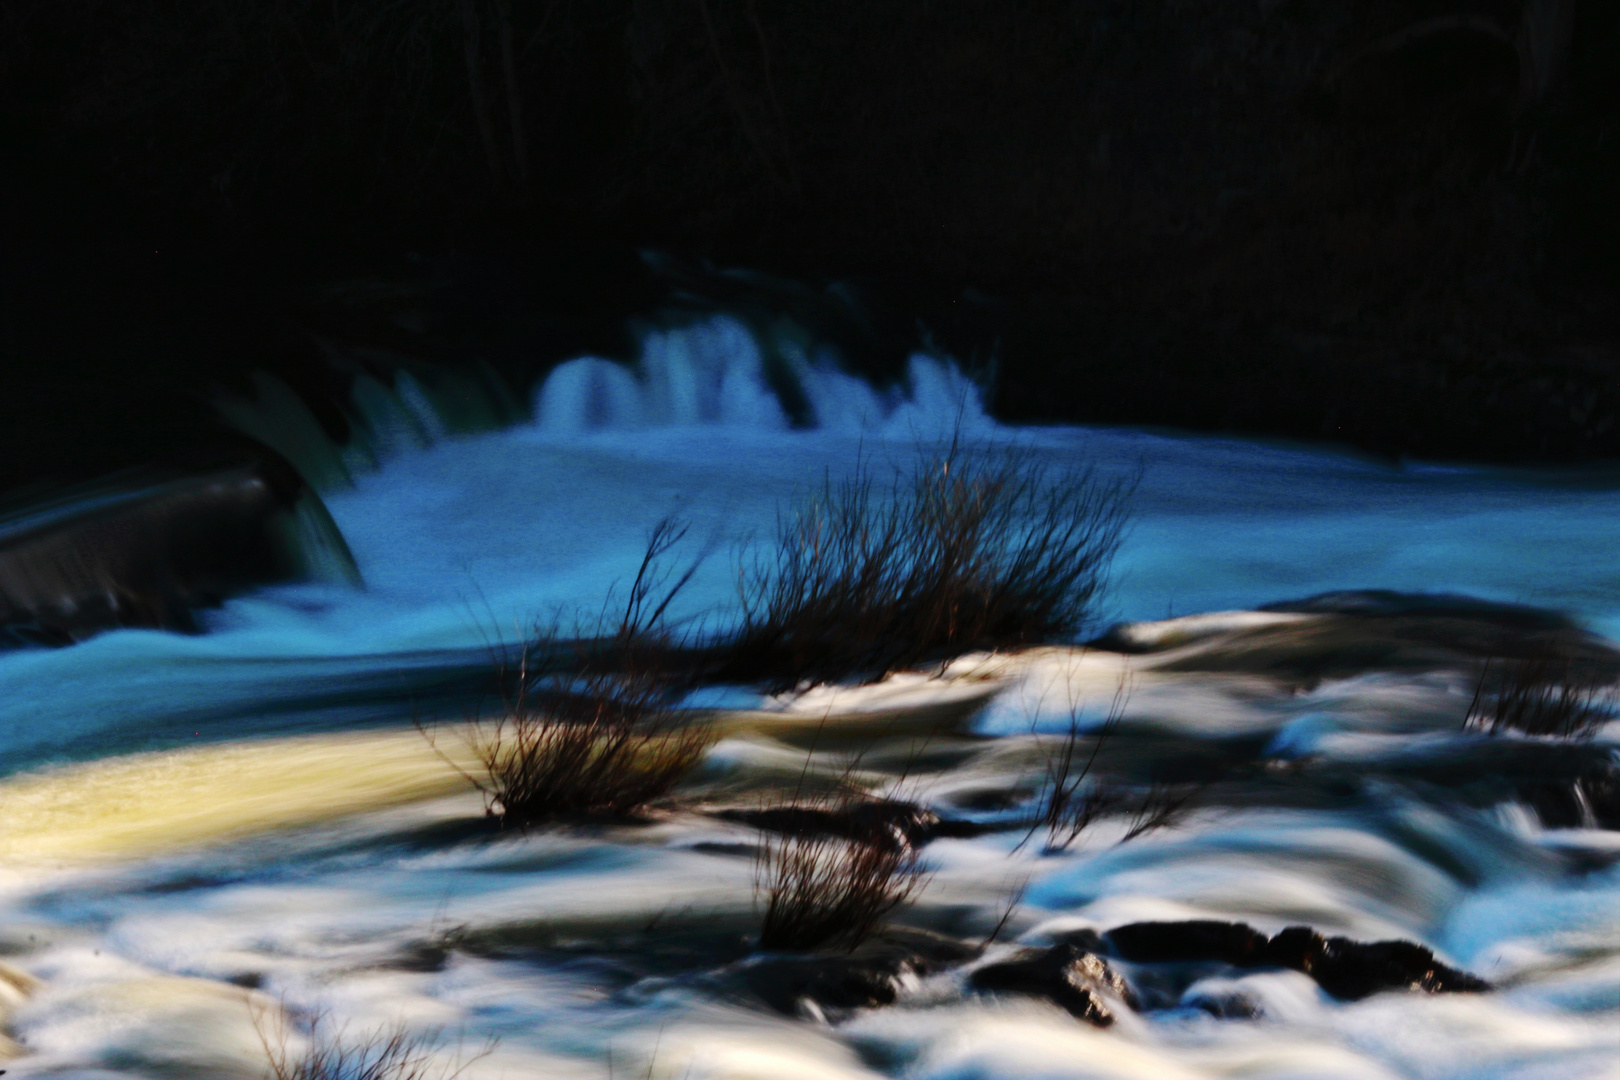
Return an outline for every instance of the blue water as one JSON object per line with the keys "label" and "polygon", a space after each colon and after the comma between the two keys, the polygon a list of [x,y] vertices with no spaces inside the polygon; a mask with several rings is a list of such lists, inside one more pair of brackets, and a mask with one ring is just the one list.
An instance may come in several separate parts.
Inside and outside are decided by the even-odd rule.
{"label": "blue water", "polygon": [[[1438,810],[1395,792],[1379,811],[1251,810],[1201,815],[1174,832],[1113,849],[1107,829],[1062,856],[1042,857],[1002,835],[930,846],[930,911],[993,912],[1018,879],[1029,885],[1009,936],[1159,917],[1240,917],[1269,930],[1295,920],[1346,933],[1419,939],[1506,987],[1487,996],[1335,1003],[1287,972],[1244,976],[1244,992],[1267,1004],[1257,1022],[1217,1021],[1194,1008],[1094,1031],[1037,1002],[976,1000],[950,975],[916,985],[901,1004],[834,1024],[778,1018],[662,980],[615,992],[581,966],[463,952],[436,971],[401,967],[398,954],[448,928],[501,931],[548,921],[587,941],[656,919],[748,920],[752,866],[702,846],[749,841],[748,831],[688,812],[649,829],[545,832],[419,849],[398,842],[401,831],[476,818],[480,800],[468,790],[328,820],[83,858],[0,862],[0,960],[43,981],[13,1003],[0,967],[0,1007],[32,1054],[5,1063],[12,1076],[254,1076],[250,1005],[326,1010],[363,1026],[396,1022],[502,1040],[467,1076],[609,1076],[693,1077],[1581,1077],[1613,1076],[1620,1009],[1620,882],[1612,868],[1572,876],[1563,853],[1575,847],[1602,864],[1620,839],[1600,830],[1545,831],[1519,811]],[[832,476],[906,469],[955,430],[973,446],[1013,443],[1054,470],[1136,478],[1131,521],[1096,625],[1254,607],[1331,590],[1368,588],[1457,593],[1559,609],[1620,640],[1620,477],[1375,462],[1329,449],[1113,428],[1008,429],[985,419],[972,387],[944,362],[917,357],[906,389],[877,392],[820,358],[799,356],[797,373],[820,427],[794,430],[766,384],[759,346],[740,324],[725,319],[651,335],[635,371],[588,359],[563,367],[537,394],[534,423],[477,436],[388,442],[381,467],[324,496],[366,584],[266,588],[209,613],[204,636],[118,630],[69,649],[0,654],[0,772],[129,759],[130,776],[114,785],[132,822],[164,801],[169,771],[201,748],[362,729],[398,733],[455,697],[432,695],[542,625],[591,618],[636,569],[650,529],[671,514],[691,525],[678,559],[706,557],[674,614],[718,626],[736,614],[737,553],[772,531],[779,511]],[[1323,687],[1303,702],[1257,685],[1146,675],[1139,697],[1196,740],[1201,722],[1286,729],[1318,748],[1323,734],[1449,738],[1464,688],[1436,678],[1380,676]],[[935,794],[1015,779],[1017,740],[1041,706],[1008,691],[978,757],[931,780]],[[765,733],[742,734],[718,746],[704,776],[742,780],[794,768],[797,752]],[[27,776],[0,786],[0,853],[8,849],[7,800],[69,798],[78,772],[30,789]],[[1436,847],[1474,862],[1471,882],[1425,853]],[[247,972],[262,989],[257,999],[230,983]]]}

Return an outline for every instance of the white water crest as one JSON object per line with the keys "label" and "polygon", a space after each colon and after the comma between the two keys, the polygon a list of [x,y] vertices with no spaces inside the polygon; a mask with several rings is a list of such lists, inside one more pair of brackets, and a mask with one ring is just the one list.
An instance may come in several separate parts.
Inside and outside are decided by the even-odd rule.
{"label": "white water crest", "polygon": [[[959,430],[979,434],[993,427],[984,412],[978,388],[949,361],[919,353],[909,358],[905,384],[881,393],[864,380],[844,372],[829,352],[809,357],[790,339],[763,341],[736,317],[716,316],[683,327],[647,332],[634,368],[600,358],[583,356],[555,367],[536,393],[535,413],[540,431],[564,435],[597,430],[634,430],[652,427],[711,425],[761,431],[783,431],[791,424],[780,393],[801,396],[808,411],[803,424],[823,431],[933,440]],[[782,392],[773,388],[763,347],[775,352],[776,381],[788,384]]]}
{"label": "white water crest", "polygon": [[[1347,1080],[1613,1077],[1620,1010],[1620,834],[1599,827],[1547,828],[1528,805],[1438,794],[1424,769],[1509,745],[1460,728],[1473,687],[1460,671],[1388,667],[1298,679],[1184,663],[1227,633],[1263,632],[1286,644],[1322,625],[1315,615],[1257,610],[1266,604],[1344,588],[1456,594],[1560,609],[1611,640],[1620,635],[1620,484],[1615,477],[1379,463],[1331,450],[1120,429],[1011,429],[985,420],[974,390],[948,363],[915,357],[905,385],[879,391],[821,358],[760,339],[739,320],[721,317],[648,334],[634,366],[585,357],[558,367],[538,392],[533,423],[461,436],[372,383],[363,410],[388,451],[325,499],[367,583],[268,587],[207,614],[201,637],[121,629],[69,649],[0,653],[0,1066],[11,1077],[263,1077],[262,1033],[297,1041],[317,1013],[362,1034],[396,1025],[441,1039],[440,1059],[470,1077],[864,1078],[1342,1078]],[[736,617],[738,552],[769,540],[781,509],[862,468],[882,481],[932,456],[956,432],[966,453],[1011,444],[1053,472],[1136,479],[1132,522],[1093,630],[1122,619],[1132,654],[1064,645],[973,656],[866,687],[822,687],[772,698],[746,687],[710,691],[718,738],[677,799],[646,822],[500,831],[486,826],[460,722],[479,702],[462,684],[535,629],[622,597],[654,525],[672,514],[691,524],[673,567],[711,548],[673,612],[714,628]],[[1071,932],[1151,919],[1232,918],[1269,933],[1300,923],[1363,940],[1406,938],[1495,983],[1492,993],[1336,1000],[1299,972],[1237,970],[1178,987],[1165,1005],[1095,1030],[1046,1001],[973,992],[960,968],[908,979],[891,1007],[778,1015],[723,980],[756,928],[754,829],[708,812],[776,797],[808,776],[862,784],[1001,831],[937,840],[923,850],[929,880],[907,922],[975,942],[1009,919],[984,963]],[[1112,714],[1121,771],[1167,761],[1242,759],[1232,796],[1125,844],[1129,818],[1107,817],[1062,848],[1019,825],[1042,790],[1051,735],[1103,726]],[[1620,740],[1611,724],[1586,749],[1611,756]]]}

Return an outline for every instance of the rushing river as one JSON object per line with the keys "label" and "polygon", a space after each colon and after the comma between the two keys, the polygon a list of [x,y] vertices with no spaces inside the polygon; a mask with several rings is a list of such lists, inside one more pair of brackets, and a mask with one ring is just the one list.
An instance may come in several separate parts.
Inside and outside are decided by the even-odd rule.
{"label": "rushing river", "polygon": [[[401,437],[381,466],[325,497],[366,584],[269,587],[210,613],[203,636],[119,630],[66,649],[0,653],[0,1003],[8,1077],[258,1077],[266,1041],[297,1047],[312,1015],[354,1034],[395,1026],[436,1035],[443,1059],[472,1077],[957,1078],[1115,1077],[1426,1078],[1620,1076],[1620,834],[1584,819],[1547,828],[1507,784],[1495,798],[1435,780],[1444,766],[1547,750],[1542,741],[1461,730],[1474,687],[1466,671],[1428,662],[1325,663],[1311,676],[1221,649],[1258,627],[1275,650],[1321,651],[1322,617],[1306,611],[1230,614],[1344,589],[1456,595],[1565,613],[1600,637],[1620,640],[1620,476],[1383,464],[1326,450],[1129,430],[996,427],[950,367],[918,357],[906,390],[881,393],[821,362],[796,369],[815,428],[791,428],[748,331],[725,319],[649,336],[637,375],[588,359],[561,368],[540,392],[534,424],[418,446]],[[722,735],[671,804],[646,823],[494,832],[482,824],[483,802],[445,758],[472,767],[454,725],[476,707],[464,686],[539,626],[595,611],[633,575],[652,526],[671,515],[690,524],[681,558],[704,557],[674,615],[719,627],[735,614],[738,546],[769,539],[779,511],[831,477],[904,468],[954,430],[974,446],[1009,441],[1053,470],[1136,478],[1131,520],[1097,624],[1131,623],[1135,652],[1057,648],[973,658],[878,685],[767,698],[736,688],[703,696]],[[959,967],[908,980],[896,1004],[870,1010],[773,1012],[729,981],[756,930],[754,830],[710,811],[762,801],[808,773],[845,776],[980,824],[1015,821],[1037,797],[1052,734],[1098,723],[1119,695],[1122,714],[1099,767],[1145,776],[1166,759],[1218,761],[1235,770],[1170,827],[1120,843],[1130,822],[1104,817],[1064,851],[1045,851],[1019,827],[933,841],[922,850],[927,883],[899,923],[979,942],[1011,911],[986,960],[1067,932],[1149,920],[1236,919],[1269,934],[1297,923],[1360,940],[1407,938],[1495,985],[1488,993],[1332,998],[1299,971],[1253,969],[1208,976],[1100,1030],[1039,999],[972,991]],[[1612,721],[1582,751],[1602,761],[1620,739]],[[819,747],[807,733],[833,720],[840,745]]]}

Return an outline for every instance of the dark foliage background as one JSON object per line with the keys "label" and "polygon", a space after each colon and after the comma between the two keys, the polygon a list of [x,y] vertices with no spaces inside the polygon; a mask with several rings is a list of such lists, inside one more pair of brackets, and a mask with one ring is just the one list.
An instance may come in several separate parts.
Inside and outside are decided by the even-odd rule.
{"label": "dark foliage background", "polygon": [[[556,354],[585,343],[609,348],[648,287],[627,253],[648,246],[810,280],[853,278],[918,314],[963,355],[1000,356],[999,411],[1012,418],[1164,423],[1343,439],[1381,452],[1507,458],[1614,456],[1620,449],[1620,311],[1620,5],[1590,0],[700,0],[11,0],[0,8],[0,335],[15,401],[45,401],[108,376],[129,390],[103,404],[100,440],[152,438],[133,401],[161,412],[173,389],[269,365],[311,385],[324,379],[307,332],[392,334],[385,301],[346,307],[336,322],[307,303],[311,284],[339,277],[450,279],[440,318],[408,343],[415,351]],[[4,419],[45,432],[39,408],[12,405]]]}

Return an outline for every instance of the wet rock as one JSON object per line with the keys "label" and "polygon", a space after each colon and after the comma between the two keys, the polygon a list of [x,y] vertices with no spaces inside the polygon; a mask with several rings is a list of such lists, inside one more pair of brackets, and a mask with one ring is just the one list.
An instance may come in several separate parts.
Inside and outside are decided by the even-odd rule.
{"label": "wet rock", "polygon": [[749,963],[742,975],[742,980],[749,990],[773,1009],[786,1015],[794,1015],[805,1000],[823,1008],[848,1009],[877,1007],[892,1004],[896,999],[904,978],[916,973],[907,961],[899,957],[807,956],[772,956]]}
{"label": "wet rock", "polygon": [[[1383,762],[1379,768],[1386,776],[1431,792],[1433,797],[1457,800],[1466,805],[1484,809],[1512,800],[1532,810],[1545,828],[1620,828],[1620,772],[1607,746],[1588,742],[1544,739],[1478,739],[1451,743]],[[1357,783],[1365,778],[1365,767],[1351,763],[1323,763],[1312,768],[1317,783]]]}
{"label": "wet rock", "polygon": [[1445,593],[1411,593],[1379,589],[1331,591],[1298,600],[1262,605],[1259,611],[1295,614],[1328,614],[1373,617],[1420,616],[1466,619],[1510,629],[1529,630],[1575,629],[1576,624],[1565,615],[1531,606]]}
{"label": "wet rock", "polygon": [[1384,990],[1401,989],[1431,993],[1480,992],[1491,988],[1484,980],[1441,963],[1429,949],[1411,942],[1396,940],[1361,943],[1340,936],[1327,938],[1304,926],[1289,927],[1272,937],[1264,952],[1267,962],[1309,974],[1327,993],[1344,1000],[1358,1000]]}
{"label": "wet rock", "polygon": [[1585,804],[1582,825],[1592,825],[1609,830],[1620,829],[1620,770],[1611,763],[1605,763],[1592,769],[1577,782],[1578,792]]}
{"label": "wet rock", "polygon": [[1231,626],[1187,640],[1184,635],[1151,633],[1156,623],[1116,627],[1094,645],[1119,651],[1162,654],[1157,670],[1238,672],[1305,683],[1372,671],[1412,671],[1471,667],[1488,658],[1555,657],[1586,680],[1604,684],[1620,676],[1620,651],[1559,613],[1461,596],[1368,590],[1325,594],[1297,601],[1267,605],[1256,614],[1273,616],[1277,621],[1231,619]]}
{"label": "wet rock", "polygon": [[1153,963],[1217,962],[1240,968],[1280,967],[1308,974],[1328,993],[1343,1000],[1356,1000],[1384,990],[1399,989],[1434,993],[1483,991],[1491,988],[1484,980],[1441,963],[1430,950],[1415,943],[1397,940],[1362,943],[1343,937],[1326,937],[1305,926],[1289,927],[1269,938],[1245,924],[1206,920],[1133,923],[1109,931],[1104,940],[1115,955],[1130,962]]}
{"label": "wet rock", "polygon": [[1076,1017],[1099,1027],[1110,1026],[1115,1018],[1108,999],[1119,999],[1134,1007],[1134,996],[1123,978],[1111,968],[1103,958],[1064,941],[1045,950],[1031,950],[1014,959],[989,965],[973,972],[969,982],[975,989],[1016,993],[1045,998],[1061,1006]]}
{"label": "wet rock", "polygon": [[1268,940],[1264,934],[1244,924],[1210,920],[1192,920],[1181,922],[1144,922],[1118,927],[1108,932],[1105,939],[1114,954],[1125,960],[1136,962],[1169,962],[1214,961],[1241,967],[1254,965],[1265,949]]}
{"label": "wet rock", "polygon": [[800,1012],[806,1001],[821,1009],[844,1010],[892,1005],[907,980],[917,978],[975,959],[980,949],[946,936],[892,927],[850,953],[831,955],[766,955],[753,958],[721,974],[720,982],[735,982],[776,1011],[792,1016]]}
{"label": "wet rock", "polygon": [[784,806],[755,809],[733,809],[721,811],[718,816],[765,830],[791,836],[825,835],[866,842],[892,848],[919,848],[937,838],[975,836],[989,830],[975,823],[944,818],[933,810],[898,800],[855,801],[845,806],[819,807]]}

